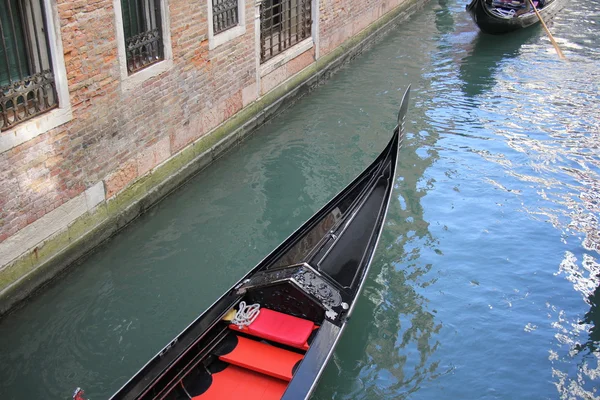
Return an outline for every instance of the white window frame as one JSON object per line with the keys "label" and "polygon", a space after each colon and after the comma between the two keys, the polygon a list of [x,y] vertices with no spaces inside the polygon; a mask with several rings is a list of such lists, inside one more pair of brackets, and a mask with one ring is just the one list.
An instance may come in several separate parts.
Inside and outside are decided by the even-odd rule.
{"label": "white window frame", "polygon": [[264,63],[260,65],[260,73],[261,77],[266,75],[272,72],[282,66],[314,47],[314,39],[310,37],[298,43],[297,43],[288,49],[268,60]]}
{"label": "white window frame", "polygon": [[125,44],[125,38],[122,14],[121,0],[113,0],[115,19],[116,36],[118,51],[118,56],[121,79],[121,89],[123,93],[140,87],[143,82],[151,78],[159,75],[169,70],[173,67],[173,59],[171,43],[170,26],[169,7],[168,0],[160,0],[162,36],[164,53],[164,59],[154,64],[133,73],[129,74],[127,67],[127,58]]}
{"label": "white window frame", "polygon": [[213,4],[212,0],[207,0],[208,18],[208,23],[209,27],[208,32],[209,46],[209,50],[212,50],[221,45],[246,33],[246,29],[245,6],[246,0],[237,0],[238,4],[238,25],[232,28],[226,30],[218,34],[214,35],[213,8]]}
{"label": "white window frame", "polygon": [[13,128],[0,133],[0,154],[72,120],[73,118],[70,100],[67,77],[63,53],[62,39],[60,29],[60,20],[56,0],[43,0],[42,5],[45,9],[47,31],[47,38],[51,54],[52,67],[58,99],[58,108],[53,109],[46,112],[27,121],[20,123]]}

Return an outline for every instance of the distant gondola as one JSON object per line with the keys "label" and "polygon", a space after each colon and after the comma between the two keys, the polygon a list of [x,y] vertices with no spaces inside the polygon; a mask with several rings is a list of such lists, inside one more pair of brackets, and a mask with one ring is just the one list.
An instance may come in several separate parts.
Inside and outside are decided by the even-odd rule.
{"label": "distant gondola", "polygon": [[[525,28],[538,23],[539,19],[533,10],[521,14],[524,3],[519,0],[473,0],[465,7],[482,32],[493,34],[502,34]],[[543,19],[547,21],[559,11],[562,6],[563,0],[547,0],[543,2],[539,0],[534,0],[533,2]]]}
{"label": "distant gondola", "polygon": [[[151,360],[113,396],[111,400],[246,399],[307,399],[314,389],[351,315],[366,278],[383,226],[394,184],[398,150],[403,138],[409,88],[403,98],[398,117],[398,124],[389,143],[375,161],[351,183],[222,296]],[[254,304],[261,305],[256,315]]]}

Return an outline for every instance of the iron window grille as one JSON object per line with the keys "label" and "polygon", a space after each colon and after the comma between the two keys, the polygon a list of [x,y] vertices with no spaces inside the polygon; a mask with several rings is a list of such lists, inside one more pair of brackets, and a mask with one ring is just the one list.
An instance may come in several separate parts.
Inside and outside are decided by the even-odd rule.
{"label": "iron window grille", "polygon": [[265,62],[280,53],[307,38],[311,36],[311,0],[262,0],[260,8],[261,62]]}
{"label": "iron window grille", "polygon": [[238,9],[238,0],[212,0],[213,14],[213,28],[215,35],[238,25],[239,20]]}
{"label": "iron window grille", "polygon": [[164,59],[164,50],[162,33],[160,0],[121,0],[128,74],[131,74],[158,62]]}
{"label": "iron window grille", "polygon": [[41,0],[0,0],[0,131],[7,130],[24,121],[58,107],[58,99],[56,91],[56,83],[52,69],[51,54],[48,40],[45,10]]}

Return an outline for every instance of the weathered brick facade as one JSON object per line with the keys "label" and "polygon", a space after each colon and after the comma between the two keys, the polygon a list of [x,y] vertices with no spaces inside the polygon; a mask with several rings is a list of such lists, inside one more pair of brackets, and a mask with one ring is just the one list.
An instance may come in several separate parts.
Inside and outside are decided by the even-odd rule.
{"label": "weathered brick facade", "polygon": [[[123,28],[116,17],[115,0],[76,1],[62,0],[42,0],[52,8],[49,13],[55,18],[61,39],[72,118],[67,122],[1,151],[0,156],[0,273],[29,253],[36,255],[39,244],[79,218],[71,212],[70,200],[82,198],[81,214],[90,214],[98,207],[104,206],[125,189],[227,120],[260,99],[287,79],[315,63],[316,55],[322,57],[399,5],[412,0],[313,0],[313,16],[318,15],[312,37],[303,51],[281,56],[267,68],[258,62],[257,5],[252,1],[245,2],[245,32],[209,51],[208,1],[164,0],[170,38],[170,56],[163,71],[128,87],[123,80],[123,59],[119,55],[119,30]],[[0,293],[38,265],[34,256],[24,268],[0,276]],[[68,217],[64,226],[59,226],[67,217],[49,218],[56,215],[60,206]],[[0,138],[14,134],[9,130],[0,133]],[[65,245],[76,240],[71,233]],[[20,235],[28,229],[35,232]]]}
{"label": "weathered brick facade", "polygon": [[[255,82],[254,32],[249,28],[246,34],[212,51],[208,50],[207,2],[171,0],[169,5],[173,58],[173,67],[168,71],[147,80],[137,89],[122,92],[117,51],[114,0],[86,1],[57,1],[73,120],[61,126],[0,154],[0,242],[82,192],[94,183],[104,180],[108,198],[134,180],[216,126],[242,108],[242,90]],[[254,5],[248,1],[247,24],[253,25]]]}
{"label": "weathered brick facade", "polygon": [[406,1],[402,0],[320,0],[319,14],[320,18],[320,55],[324,56],[332,51],[349,38],[359,33],[369,25],[387,13]]}

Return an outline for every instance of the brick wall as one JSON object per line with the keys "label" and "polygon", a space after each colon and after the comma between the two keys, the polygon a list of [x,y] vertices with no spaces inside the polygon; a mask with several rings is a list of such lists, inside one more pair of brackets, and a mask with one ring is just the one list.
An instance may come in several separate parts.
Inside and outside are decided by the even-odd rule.
{"label": "brick wall", "polygon": [[70,97],[73,113],[72,121],[0,154],[0,242],[101,180],[105,180],[106,198],[110,197],[127,185],[241,109],[243,90],[254,83],[256,67],[253,24],[254,8],[252,2],[247,2],[247,33],[212,51],[208,49],[207,3],[203,1],[169,0],[173,68],[144,82],[138,90],[123,91],[119,66],[113,0],[85,1],[57,1]]}
{"label": "brick wall", "polygon": [[[56,7],[72,115],[70,121],[3,151],[7,137],[18,134],[9,130],[0,134],[0,298],[23,277],[72,244],[107,216],[98,209],[112,203],[126,207],[128,202],[119,202],[119,195],[161,163],[179,159],[174,155],[183,150],[195,149],[191,144],[256,100],[256,104],[274,100],[264,95],[315,62],[315,55],[325,56],[341,44],[402,3],[416,2],[421,0],[320,0],[317,37],[305,41],[259,67],[257,60],[257,39],[255,35],[255,1],[246,0],[244,33],[209,51],[209,31],[207,0],[164,0],[167,7],[172,58],[163,63],[159,74],[134,84],[124,75],[119,46],[120,25],[116,17],[114,0],[77,1],[50,0]],[[35,127],[40,125],[34,120],[27,123]],[[95,213],[96,217],[84,218]]]}
{"label": "brick wall", "polygon": [[397,7],[405,1],[402,0],[320,0],[319,8],[320,22],[319,32],[320,38],[320,56],[328,54],[346,40],[354,36],[388,12]]}

